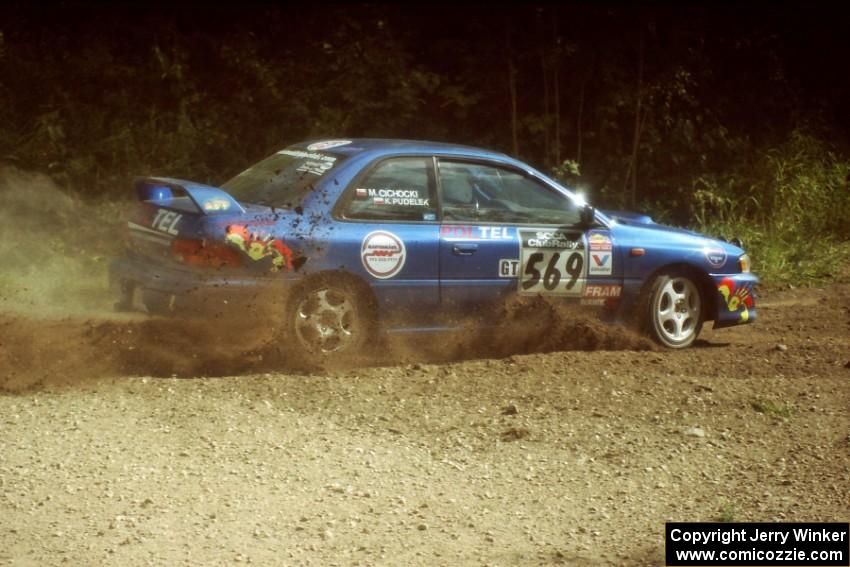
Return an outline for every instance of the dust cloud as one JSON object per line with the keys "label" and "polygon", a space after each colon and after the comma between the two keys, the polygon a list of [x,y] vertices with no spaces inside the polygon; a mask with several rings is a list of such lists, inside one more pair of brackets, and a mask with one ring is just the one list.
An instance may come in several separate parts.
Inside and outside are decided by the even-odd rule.
{"label": "dust cloud", "polygon": [[[307,358],[280,335],[281,298],[257,298],[247,311],[230,314],[217,312],[200,317],[152,317],[136,313],[118,313],[112,308],[117,299],[108,289],[107,272],[108,262],[121,252],[128,203],[89,203],[58,187],[47,175],[0,167],[0,266],[0,391],[15,392],[46,386],[73,386],[97,378],[138,375],[196,377],[279,371],[310,373],[328,369]],[[333,360],[333,368],[392,365],[413,361],[436,362],[561,350],[640,350],[652,348],[652,343],[624,328],[603,324],[592,314],[537,298],[517,300],[504,307],[499,327],[484,327],[471,318],[461,322],[462,332],[412,341],[378,340],[367,354]]]}
{"label": "dust cloud", "polygon": [[627,326],[609,324],[600,320],[599,313],[588,308],[556,301],[545,297],[517,297],[505,303],[490,324],[482,325],[479,319],[469,317],[452,321],[452,326],[457,326],[459,331],[414,341],[395,341],[377,354],[382,363],[454,361],[482,358],[501,358],[519,354],[545,353],[559,351],[579,351],[656,350],[656,344]]}
{"label": "dust cloud", "polygon": [[33,316],[60,316],[78,313],[107,312],[110,304],[106,295],[106,268],[109,258],[120,242],[120,234],[117,230],[121,206],[114,204],[89,204],[59,188],[46,174],[25,172],[13,167],[0,167],[0,266],[0,309],[6,312],[21,312]]}

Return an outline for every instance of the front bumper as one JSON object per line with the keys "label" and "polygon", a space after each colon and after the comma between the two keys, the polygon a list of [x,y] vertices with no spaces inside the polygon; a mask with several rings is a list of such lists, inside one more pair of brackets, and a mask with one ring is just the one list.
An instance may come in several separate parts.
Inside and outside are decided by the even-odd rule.
{"label": "front bumper", "polygon": [[119,305],[123,308],[161,314],[178,311],[185,312],[208,313],[212,311],[229,311],[242,308],[248,304],[255,304],[259,296],[271,293],[282,295],[286,287],[287,279],[203,272],[180,266],[167,266],[138,255],[127,255],[113,261],[109,267],[110,288],[120,294],[121,298]]}
{"label": "front bumper", "polygon": [[756,319],[756,301],[757,297],[755,287],[759,282],[758,277],[751,273],[740,273],[738,274],[712,274],[711,276],[714,281],[717,292],[716,300],[717,310],[714,324],[714,328],[730,327],[735,325],[753,323]]}

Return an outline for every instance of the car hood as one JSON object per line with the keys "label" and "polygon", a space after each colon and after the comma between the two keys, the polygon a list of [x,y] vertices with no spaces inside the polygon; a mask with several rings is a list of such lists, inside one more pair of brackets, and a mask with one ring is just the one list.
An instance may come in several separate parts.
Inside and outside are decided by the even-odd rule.
{"label": "car hood", "polygon": [[673,242],[698,247],[722,248],[730,256],[738,256],[744,253],[743,249],[724,240],[695,231],[656,223],[648,215],[626,211],[602,211],[614,224],[616,232],[616,226],[628,227],[639,231],[647,237],[654,240],[666,238]]}

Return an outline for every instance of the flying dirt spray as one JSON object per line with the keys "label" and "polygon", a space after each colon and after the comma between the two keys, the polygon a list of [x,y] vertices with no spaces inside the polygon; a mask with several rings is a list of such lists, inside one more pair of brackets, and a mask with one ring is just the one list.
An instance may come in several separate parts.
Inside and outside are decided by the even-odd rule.
{"label": "flying dirt spray", "polygon": [[[221,313],[199,318],[151,317],[136,313],[117,313],[112,308],[117,298],[108,289],[107,270],[110,260],[122,252],[126,203],[89,203],[59,188],[48,176],[7,167],[0,170],[0,266],[0,390],[14,391],[43,386],[69,386],[97,378],[131,375],[180,376],[215,376],[284,370],[311,371],[318,369],[276,330],[282,326],[272,313],[283,314],[282,298],[257,298],[256,305],[264,317],[230,317]],[[499,329],[483,329],[472,319],[460,321],[464,336],[420,342],[415,347],[397,342],[383,344],[371,358],[337,361],[338,365],[393,364],[403,361],[435,362],[559,350],[609,350],[653,348],[649,342],[624,328],[603,325],[591,314],[552,303],[542,298],[522,298],[506,306]]]}
{"label": "flying dirt spray", "polygon": [[0,169],[0,265],[4,266],[0,278],[0,389],[17,390],[43,385],[70,384],[107,375],[145,374],[194,376],[244,372],[263,358],[256,352],[272,342],[272,326],[259,326],[251,318],[213,319],[150,318],[138,313],[115,313],[113,306],[117,298],[108,288],[107,273],[109,261],[122,251],[126,204],[122,203],[88,203],[59,188],[48,176],[7,167]]}

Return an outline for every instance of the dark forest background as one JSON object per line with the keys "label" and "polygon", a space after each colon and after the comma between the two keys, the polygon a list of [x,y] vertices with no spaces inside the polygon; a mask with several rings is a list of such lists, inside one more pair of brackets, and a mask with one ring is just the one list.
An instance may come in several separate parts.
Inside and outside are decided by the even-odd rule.
{"label": "dark forest background", "polygon": [[841,5],[700,3],[598,4],[283,4],[246,2],[218,5],[195,3],[33,3],[13,0],[0,7],[0,163],[45,173],[72,194],[88,200],[127,199],[135,175],[161,174],[217,184],[268,154],[302,139],[328,137],[398,137],[456,142],[493,148],[519,157],[581,191],[597,206],[646,210],[659,220],[746,240],[758,272],[774,281],[802,281],[836,277],[850,258],[850,65],[850,35]]}

